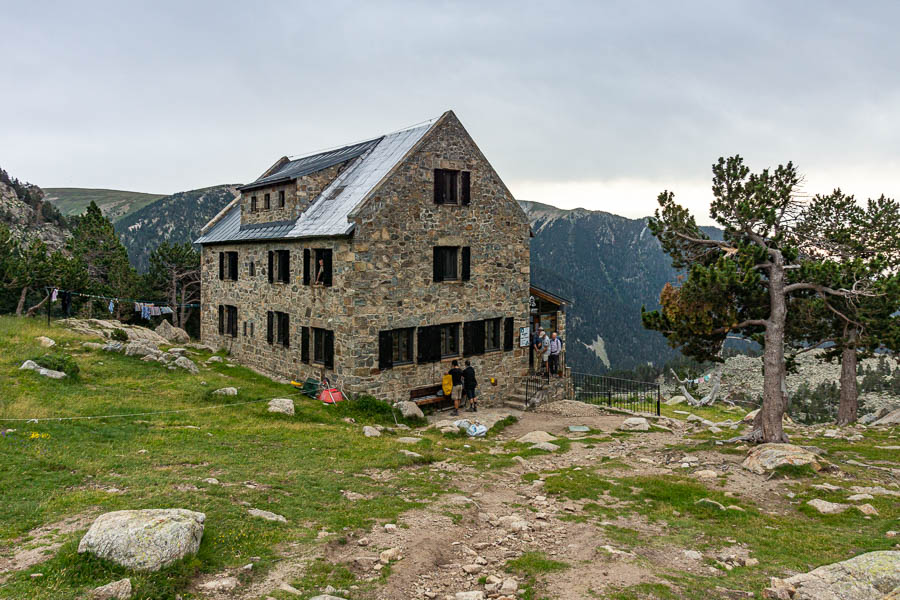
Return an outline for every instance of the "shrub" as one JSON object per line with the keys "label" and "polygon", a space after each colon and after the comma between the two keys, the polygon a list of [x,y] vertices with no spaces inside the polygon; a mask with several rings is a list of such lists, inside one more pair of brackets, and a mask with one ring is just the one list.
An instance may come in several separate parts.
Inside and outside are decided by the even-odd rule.
{"label": "shrub", "polygon": [[67,376],[74,378],[78,376],[80,370],[76,362],[70,355],[59,353],[47,354],[39,358],[33,359],[36,363],[45,368],[66,373]]}
{"label": "shrub", "polygon": [[119,328],[114,328],[111,334],[111,338],[116,341],[127,342],[129,338],[128,339],[128,334],[124,330]]}

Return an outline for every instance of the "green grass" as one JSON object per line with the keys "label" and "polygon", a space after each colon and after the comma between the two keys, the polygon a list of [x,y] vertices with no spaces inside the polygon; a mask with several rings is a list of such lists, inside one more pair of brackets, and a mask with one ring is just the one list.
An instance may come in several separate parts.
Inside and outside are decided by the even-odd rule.
{"label": "green grass", "polygon": [[529,551],[514,559],[508,560],[504,568],[507,572],[515,574],[520,578],[520,597],[524,600],[534,600],[535,588],[539,585],[541,576],[565,570],[571,568],[569,564],[549,558],[543,552],[535,551]]}
{"label": "green grass", "polygon": [[50,202],[65,216],[81,215],[91,202],[95,202],[108,217],[114,222],[131,213],[165,196],[163,195],[117,190],[80,188],[44,188]]}
{"label": "green grass", "polygon": [[[360,430],[365,423],[393,424],[393,418],[372,402],[328,407],[242,367],[201,366],[208,353],[190,357],[202,367],[198,376],[117,354],[82,349],[81,342],[90,338],[33,320],[0,317],[0,418],[39,418],[38,423],[0,422],[0,427],[17,429],[0,437],[0,479],[7,483],[0,490],[0,545],[11,545],[29,530],[74,515],[124,509],[183,507],[207,513],[204,537],[198,556],[153,575],[132,578],[137,598],[173,598],[197,573],[212,573],[246,564],[250,556],[262,557],[255,571],[268,569],[282,544],[312,542],[321,528],[334,532],[368,528],[378,521],[395,520],[401,513],[454,488],[450,476],[418,467],[450,456],[447,448],[460,449],[463,443],[423,441],[414,448],[423,458],[406,457],[391,435],[367,439]],[[80,598],[87,589],[115,579],[120,569],[75,553],[81,532],[70,535],[51,560],[14,575],[0,590],[0,598]],[[47,334],[58,342],[55,350],[71,355],[81,371],[78,380],[51,380],[17,368],[25,359],[42,354],[34,337]],[[61,416],[107,415],[201,408],[210,410],[120,418],[62,421],[48,419]],[[266,400],[275,397],[294,397],[297,415],[292,417],[267,413]],[[244,503],[286,516],[286,526],[248,517]],[[385,483],[365,476],[369,469],[395,469],[396,477]],[[237,398],[210,395],[210,391],[227,385],[240,388]],[[371,498],[348,503],[340,492],[348,488]],[[216,477],[223,485],[203,484],[206,477]],[[224,403],[259,402],[218,409]],[[344,423],[343,416],[354,416],[356,425]],[[113,494],[103,490],[114,487],[125,492]],[[43,572],[43,577],[31,579],[32,572]]]}

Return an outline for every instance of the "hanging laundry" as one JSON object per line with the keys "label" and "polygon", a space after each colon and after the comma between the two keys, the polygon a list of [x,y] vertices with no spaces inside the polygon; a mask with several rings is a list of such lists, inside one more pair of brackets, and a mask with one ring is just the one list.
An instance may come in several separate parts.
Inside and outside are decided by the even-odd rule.
{"label": "hanging laundry", "polygon": [[113,314],[114,312],[114,301],[112,300],[110,300],[108,306],[108,310],[110,314]]}
{"label": "hanging laundry", "polygon": [[162,314],[172,314],[173,312],[173,310],[171,308],[167,307],[161,307],[160,309]]}
{"label": "hanging laundry", "polygon": [[141,304],[136,302],[134,304],[134,311],[137,312],[141,312]]}
{"label": "hanging laundry", "polygon": [[160,316],[161,312],[159,307],[155,306],[151,307],[151,316]]}
{"label": "hanging laundry", "polygon": [[51,295],[51,302],[56,302],[58,295],[58,288],[53,288]]}

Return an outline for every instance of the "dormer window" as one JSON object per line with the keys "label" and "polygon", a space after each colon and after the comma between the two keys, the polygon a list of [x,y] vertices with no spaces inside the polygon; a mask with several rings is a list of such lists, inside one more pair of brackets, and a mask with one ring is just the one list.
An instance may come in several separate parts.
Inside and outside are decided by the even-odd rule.
{"label": "dormer window", "polygon": [[470,201],[470,172],[466,171],[443,169],[434,169],[434,200],[435,204],[459,205],[469,205]]}

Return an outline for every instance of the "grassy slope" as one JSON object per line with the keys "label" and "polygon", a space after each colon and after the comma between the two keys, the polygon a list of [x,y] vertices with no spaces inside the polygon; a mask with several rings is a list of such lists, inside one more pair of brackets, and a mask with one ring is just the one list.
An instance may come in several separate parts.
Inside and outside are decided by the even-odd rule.
{"label": "grassy slope", "polygon": [[[37,417],[109,414],[206,407],[224,403],[294,396],[299,414],[293,418],[267,413],[265,402],[198,412],[100,420],[1,424],[18,430],[0,439],[0,501],[0,546],[13,546],[32,528],[84,512],[97,513],[121,509],[183,507],[207,513],[206,527],[199,555],[157,574],[132,576],[138,598],[172,598],[193,575],[248,563],[250,555],[261,557],[254,570],[266,570],[278,547],[290,542],[312,541],[321,527],[337,533],[345,527],[367,527],[376,520],[392,519],[422,498],[451,489],[441,475],[404,469],[397,478],[374,486],[370,480],[356,476],[364,470],[394,468],[429,462],[442,453],[430,440],[416,445],[422,460],[403,456],[389,436],[371,440],[339,418],[345,416],[241,367],[228,367],[218,363],[196,375],[101,351],[81,351],[80,342],[89,338],[39,323],[0,316],[0,417]],[[14,576],[0,591],[2,598],[77,598],[87,589],[127,575],[123,569],[76,554],[81,532],[71,535],[53,559]],[[81,370],[78,381],[53,381],[16,368],[26,359],[45,354],[33,338],[44,333],[70,348]],[[290,523],[282,525],[248,517],[243,503],[284,515]],[[239,397],[210,396],[209,390],[230,385],[240,388]],[[341,495],[343,488],[373,495],[371,500],[348,502]],[[225,485],[207,485],[201,480],[214,475]],[[179,491],[176,486],[196,485],[203,491]],[[45,574],[37,580],[28,576],[33,571]],[[107,493],[109,486],[126,492]],[[463,445],[449,439],[448,445]]]}
{"label": "grassy slope", "polygon": [[[0,590],[0,598],[78,598],[89,588],[130,574],[139,598],[192,598],[188,583],[196,575],[244,565],[255,555],[254,580],[295,544],[308,549],[323,528],[340,538],[343,528],[368,528],[374,521],[394,520],[404,510],[430,502],[434,494],[454,491],[450,476],[428,468],[427,462],[450,457],[488,472],[510,466],[514,455],[531,456],[543,453],[509,441],[505,454],[491,454],[462,438],[429,432],[416,449],[424,458],[414,460],[401,454],[391,436],[364,438],[359,431],[362,422],[373,422],[345,405],[336,412],[246,369],[216,363],[196,376],[119,355],[81,349],[82,336],[37,322],[0,317],[0,418],[122,413],[218,406],[223,403],[289,396],[295,398],[298,414],[293,418],[267,413],[265,402],[205,411],[102,420],[0,424],[18,431],[0,438],[0,508],[0,548],[21,546],[28,531],[72,515],[128,508],[183,507],[207,513],[206,529],[199,554],[158,574],[136,576],[107,563],[76,554],[82,530],[71,534],[50,560],[14,575]],[[618,547],[642,553],[686,548],[708,551],[730,545],[744,545],[762,564],[709,576],[651,563],[654,573],[667,582],[599,592],[597,596],[622,600],[719,597],[716,586],[760,592],[770,576],[802,571],[869,551],[890,549],[895,541],[884,536],[900,519],[900,503],[886,495],[869,501],[881,514],[868,520],[853,509],[836,516],[819,515],[804,504],[811,497],[843,502],[847,493],[814,490],[811,485],[828,481],[845,487],[883,480],[883,475],[845,464],[847,459],[896,461],[896,451],[877,448],[897,444],[895,431],[866,432],[866,441],[855,443],[818,437],[795,441],[820,446],[843,472],[794,479],[794,508],[785,513],[746,498],[727,497],[718,481],[703,483],[680,475],[630,476],[618,459],[546,472],[545,493],[561,498],[597,498],[569,518],[593,523]],[[53,381],[17,369],[23,360],[45,354],[33,338],[48,334],[73,353],[81,371],[77,381]],[[309,594],[327,584],[372,586],[358,581],[342,565],[316,561],[295,585]],[[524,577],[528,598],[543,576],[568,567],[536,552],[509,562],[507,569]],[[727,430],[716,437],[705,432],[666,452],[715,451],[734,454],[735,448],[714,446],[713,439],[734,434]],[[648,520],[659,529],[652,535],[609,524],[619,516]],[[248,505],[287,516],[286,526],[246,517]],[[719,511],[694,503],[701,497],[742,507],[746,512]],[[395,478],[377,482],[362,475],[368,469],[394,469]],[[210,396],[209,391],[229,384],[241,389],[238,398]],[[370,499],[348,503],[340,490],[369,494]],[[716,420],[729,413],[717,408],[693,411]],[[601,499],[604,492],[624,504],[613,508]],[[580,441],[598,445],[611,441],[605,436]],[[561,455],[575,442],[560,438]],[[223,485],[207,485],[203,478],[217,477]],[[341,419],[352,414],[358,422],[351,426]],[[633,440],[641,434],[614,433]],[[125,493],[102,491],[114,486]]]}
{"label": "grassy slope", "polygon": [[117,190],[79,188],[46,188],[45,191],[50,201],[66,216],[82,214],[92,200],[98,204],[104,214],[111,218],[113,222],[165,196],[163,195]]}

